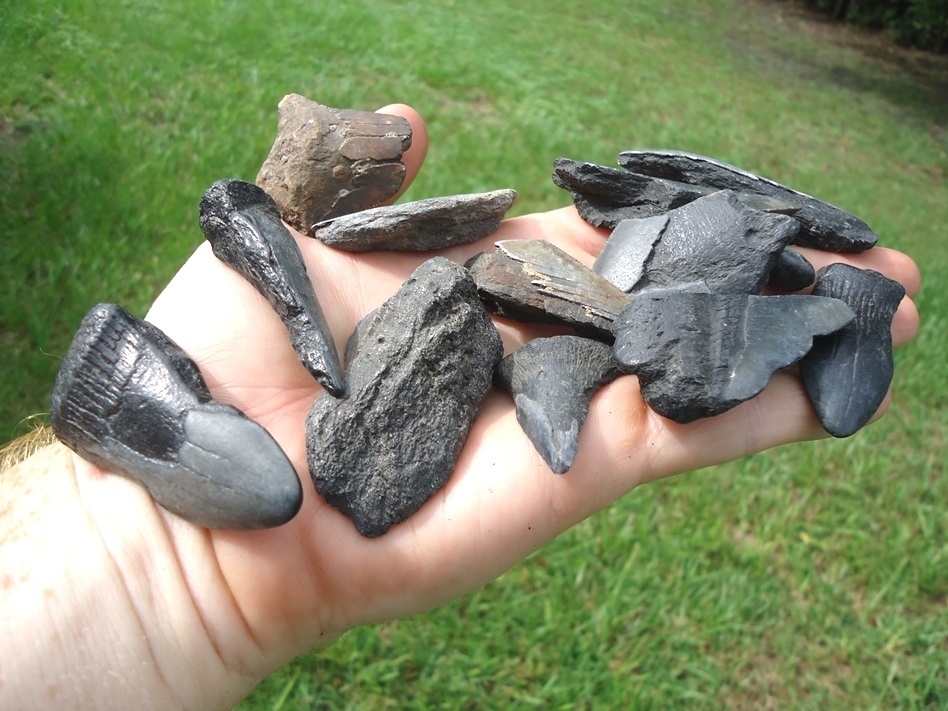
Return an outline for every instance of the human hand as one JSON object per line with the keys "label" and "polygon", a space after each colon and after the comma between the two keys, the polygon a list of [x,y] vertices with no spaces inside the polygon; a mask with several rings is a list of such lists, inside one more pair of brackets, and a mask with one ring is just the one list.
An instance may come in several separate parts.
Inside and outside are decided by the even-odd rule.
{"label": "human hand", "polygon": [[[234,405],[268,429],[292,461],[304,485],[304,504],[292,522],[272,530],[245,532],[203,530],[155,507],[139,487],[119,477],[105,476],[86,462],[75,463],[79,495],[99,536],[106,542],[166,686],[183,702],[197,698],[230,704],[281,663],[358,625],[399,617],[441,604],[487,582],[566,529],[643,483],[730,460],[785,443],[825,436],[795,375],[779,373],[761,395],[718,417],[680,426],[655,414],[641,401],[635,376],[621,377],[594,396],[575,462],[567,475],[552,474],[521,430],[508,394],[492,392],[472,430],[450,481],[414,515],[378,539],[365,539],[343,515],[326,504],[313,488],[306,468],[304,420],[321,388],[297,360],[284,326],[267,302],[244,279],[214,257],[207,243],[200,247],[156,301],[147,318],[161,328],[197,362],[215,399]],[[381,305],[429,254],[339,252],[300,235],[297,239],[336,343],[341,347],[361,317]],[[566,209],[505,221],[499,232],[478,243],[441,252],[459,264],[501,239],[544,238],[590,265],[607,237]],[[893,322],[894,342],[902,345],[915,335],[919,318],[910,297],[919,289],[919,273],[911,259],[897,252],[879,247],[863,254],[843,256],[805,251],[817,268],[832,260],[875,269],[903,283],[908,293]],[[412,180],[428,148],[424,125],[414,111],[400,105],[382,111],[404,115],[413,126],[413,146],[404,158]],[[497,320],[508,351],[549,329]],[[195,664],[197,654],[209,654],[216,659]],[[215,668],[208,685],[207,666]]]}

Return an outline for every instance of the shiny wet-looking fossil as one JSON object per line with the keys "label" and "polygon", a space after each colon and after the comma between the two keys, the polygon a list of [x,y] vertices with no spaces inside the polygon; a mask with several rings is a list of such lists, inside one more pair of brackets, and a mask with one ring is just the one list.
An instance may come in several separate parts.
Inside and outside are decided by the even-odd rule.
{"label": "shiny wet-looking fossil", "polygon": [[[592,268],[539,239],[504,241],[461,267],[439,257],[425,261],[392,298],[359,325],[347,349],[346,368],[340,364],[322,312],[294,238],[281,218],[343,249],[435,250],[491,235],[513,200],[513,191],[438,198],[389,209],[376,206],[398,190],[405,170],[399,159],[411,141],[402,119],[324,107],[297,96],[281,102],[280,132],[256,186],[236,179],[216,182],[202,198],[200,223],[216,255],[247,278],[281,316],[298,357],[327,391],[315,401],[306,422],[308,467],[317,492],[351,519],[363,536],[379,536],[411,515],[448,481],[493,380],[513,397],[519,423],[553,473],[566,474],[580,449],[580,433],[595,390],[628,372],[638,375],[644,399],[657,413],[682,423],[726,411],[758,393],[776,372],[797,362],[821,423],[834,436],[849,436],[869,421],[887,391],[892,375],[890,323],[904,291],[881,274],[831,267],[817,275],[791,244],[846,251],[868,250],[878,238],[862,221],[826,203],[714,159],[673,151],[630,151],[620,154],[621,170],[560,158],[554,167],[554,182],[569,191],[582,218],[614,231]],[[161,506],[199,525],[218,528],[281,526],[298,512],[303,496],[298,476],[272,436],[237,410],[214,401],[195,363],[161,331],[112,304],[94,307],[79,328],[56,382],[51,411],[53,430],[64,443],[95,464],[138,480]],[[501,361],[501,342],[484,308],[512,319],[561,325],[570,335],[532,341]],[[815,282],[813,295],[763,296],[764,288],[796,292]],[[316,130],[299,134],[291,117],[309,116]]]}

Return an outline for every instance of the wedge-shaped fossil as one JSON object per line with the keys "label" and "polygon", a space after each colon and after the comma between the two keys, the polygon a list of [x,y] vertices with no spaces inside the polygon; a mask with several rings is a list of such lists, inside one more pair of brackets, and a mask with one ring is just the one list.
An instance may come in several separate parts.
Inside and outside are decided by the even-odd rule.
{"label": "wedge-shaped fossil", "polygon": [[865,223],[844,210],[768,179],[711,158],[687,152],[667,150],[633,150],[619,154],[619,164],[631,172],[704,187],[757,193],[800,206],[793,216],[802,223],[802,228],[794,241],[795,244],[831,251],[846,252],[861,252],[875,245],[879,237]]}
{"label": "wedge-shaped fossil", "polygon": [[256,183],[274,198],[284,219],[297,230],[305,233],[314,224],[326,219],[375,207],[396,195],[404,180],[407,171],[400,159],[411,143],[411,126],[403,117],[349,109],[338,109],[325,106],[296,94],[289,94],[279,104],[278,134],[267,158],[257,175]]}
{"label": "wedge-shaped fossil", "polygon": [[603,386],[619,376],[621,372],[609,346],[587,338],[566,335],[531,340],[498,363],[494,381],[513,395],[518,422],[552,471],[558,474],[565,473],[572,465],[578,449],[580,431],[588,414],[590,399]]}
{"label": "wedge-shaped fossil", "polygon": [[81,324],[56,379],[51,406],[51,423],[58,438],[82,457],[102,467],[140,482],[159,505],[200,526],[229,529],[250,529],[277,526],[291,519],[301,507],[302,491],[298,477],[286,456],[266,430],[232,407],[213,401],[196,364],[160,330],[113,304],[100,304],[92,309]]}
{"label": "wedge-shaped fossil", "polygon": [[890,386],[894,370],[891,330],[892,320],[905,293],[902,285],[873,270],[862,270],[843,264],[834,264],[819,270],[813,294],[837,298],[848,304],[855,313],[854,322],[830,335],[816,339],[813,349],[800,363],[803,382],[823,427],[835,437],[846,437],[852,435],[868,422],[879,408]]}
{"label": "wedge-shaped fossil", "polygon": [[550,243],[542,240],[507,240],[498,242],[496,252],[477,255],[466,264],[477,287],[478,293],[489,309],[498,314],[522,321],[555,324],[569,326],[582,333],[611,340],[611,324],[628,303],[630,297],[580,262]]}
{"label": "wedge-shaped fossil", "polygon": [[419,251],[439,249],[475,241],[496,232],[504,216],[517,198],[514,190],[507,189],[488,192],[439,197],[365,210],[314,224],[311,233],[318,239],[336,248],[356,252],[380,250]]}
{"label": "wedge-shaped fossil", "polygon": [[345,391],[345,383],[336,348],[295,239],[283,224],[273,200],[258,186],[238,180],[222,180],[213,184],[205,193],[200,205],[200,225],[216,256],[246,278],[269,302],[287,327],[292,345],[302,363],[330,394],[341,397]]}
{"label": "wedge-shaped fossil", "polygon": [[798,295],[781,296],[727,295],[676,292],[658,296],[638,295],[614,323],[615,342],[613,351],[623,368],[638,375],[644,400],[658,413],[681,424],[722,413],[761,392],[775,372],[796,362],[810,350],[814,336],[827,334],[839,330],[854,319],[853,311],[839,299]]}
{"label": "wedge-shaped fossil", "polygon": [[322,396],[312,406],[306,424],[309,469],[317,491],[332,505],[347,515],[364,536],[382,536],[391,526],[408,518],[449,480],[469,431],[491,386],[492,373],[504,350],[498,332],[477,296],[473,282],[463,268],[441,257],[424,262],[393,297],[368,317],[369,321],[358,329],[358,345],[346,350],[352,356],[348,366],[349,396],[342,401]]}
{"label": "wedge-shaped fossil", "polygon": [[[554,161],[553,183],[569,192],[579,215],[595,227],[614,229],[622,220],[654,217],[716,192],[716,188],[703,187],[566,158],[561,158]],[[786,214],[794,214],[800,205],[758,194],[737,191],[737,198],[749,206],[762,211]]]}
{"label": "wedge-shaped fossil", "polygon": [[604,246],[592,269],[626,292],[638,292],[651,288],[672,288],[687,284],[704,283],[711,292],[758,294],[767,282],[780,254],[799,229],[799,223],[791,217],[767,213],[746,207],[732,191],[719,191],[688,203],[661,216],[621,221]]}

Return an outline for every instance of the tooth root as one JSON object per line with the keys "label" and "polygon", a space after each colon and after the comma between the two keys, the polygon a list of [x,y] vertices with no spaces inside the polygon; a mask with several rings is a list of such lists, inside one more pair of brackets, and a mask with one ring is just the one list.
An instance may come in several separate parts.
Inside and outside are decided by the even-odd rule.
{"label": "tooth root", "polygon": [[52,427],[61,441],[87,460],[140,482],[160,505],[194,523],[213,528],[245,529],[280,525],[294,516],[302,503],[302,491],[294,469],[280,448],[264,429],[231,407],[212,401],[197,367],[173,341],[152,325],[111,304],[101,304],[92,309],[81,324],[56,379],[51,406]]}
{"label": "tooth root", "polygon": [[803,381],[822,425],[832,436],[845,437],[852,435],[868,422],[879,408],[888,390],[894,371],[891,332],[892,319],[905,293],[900,284],[872,270],[862,270],[843,264],[834,264],[819,271],[813,294],[834,297],[848,304],[856,314],[854,321],[847,327],[834,334],[818,339],[813,348],[800,364]]}
{"label": "tooth root", "polygon": [[216,256],[244,276],[270,303],[289,330],[291,343],[301,362],[329,393],[338,397],[345,394],[345,382],[337,351],[325,318],[306,270],[301,253],[293,237],[283,224],[274,202],[260,187],[238,180],[223,180],[215,183],[205,192],[200,208],[200,225]]}

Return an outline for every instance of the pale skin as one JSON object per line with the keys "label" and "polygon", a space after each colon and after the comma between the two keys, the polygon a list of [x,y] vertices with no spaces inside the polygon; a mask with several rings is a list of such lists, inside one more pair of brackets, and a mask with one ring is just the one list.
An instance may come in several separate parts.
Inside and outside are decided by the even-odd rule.
{"label": "pale skin", "polygon": [[[0,476],[0,708],[228,709],[268,674],[301,652],[330,642],[349,629],[430,609],[485,584],[563,531],[642,484],[792,442],[825,437],[794,374],[778,374],[762,394],[721,416],[681,426],[655,415],[641,400],[635,376],[623,376],[594,396],[574,466],[565,476],[552,474],[519,428],[509,396],[493,391],[464,448],[452,478],[417,514],[378,539],[367,539],[315,493],[306,470],[303,418],[321,389],[296,359],[282,324],[264,299],[202,244],[158,298],[147,317],[183,347],[199,365],[215,398],[235,406],[268,429],[293,461],[304,487],[303,509],[290,523],[275,529],[251,532],[211,531],[194,526],[155,506],[141,487],[83,461],[60,444],[50,445]],[[341,347],[359,319],[389,297],[429,253],[352,255],[300,236],[298,240],[337,344]],[[477,244],[445,251],[445,255],[460,263],[501,239],[544,238],[590,265],[606,239],[569,208],[505,221],[499,233]],[[896,346],[914,338],[919,318],[911,298],[921,285],[918,268],[905,254],[878,247],[860,256],[805,252],[817,267],[836,260],[879,271],[904,284],[907,294],[892,324]],[[405,116],[413,125],[413,146],[404,158],[411,182],[427,151],[427,134],[420,116],[406,105],[382,109]],[[498,321],[508,351],[544,330]]]}

